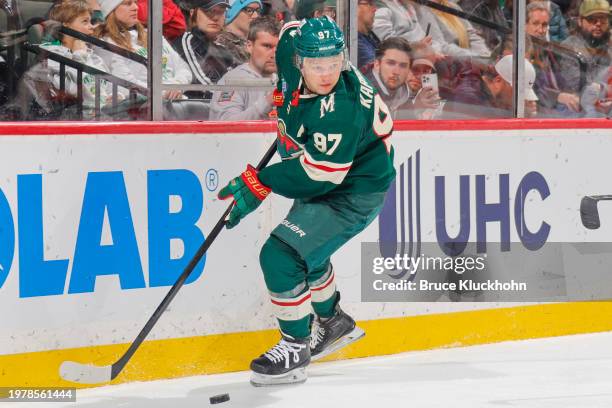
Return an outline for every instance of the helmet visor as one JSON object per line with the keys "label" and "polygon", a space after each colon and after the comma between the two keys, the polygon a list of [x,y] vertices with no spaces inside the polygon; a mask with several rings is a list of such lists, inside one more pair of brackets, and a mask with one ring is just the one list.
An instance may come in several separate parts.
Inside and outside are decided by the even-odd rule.
{"label": "helmet visor", "polygon": [[319,75],[333,74],[338,73],[343,70],[345,64],[344,53],[340,53],[340,54],[328,57],[313,58],[307,57],[302,58],[301,67],[305,73]]}

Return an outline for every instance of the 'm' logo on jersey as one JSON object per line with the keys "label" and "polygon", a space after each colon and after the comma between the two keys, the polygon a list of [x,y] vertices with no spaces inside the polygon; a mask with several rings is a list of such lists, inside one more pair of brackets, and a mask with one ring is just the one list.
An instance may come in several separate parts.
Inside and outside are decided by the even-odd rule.
{"label": "'m' logo on jersey", "polygon": [[330,94],[328,98],[323,97],[320,101],[321,105],[320,106],[321,113],[320,114],[320,118],[323,118],[326,113],[329,112],[333,112],[335,109],[335,92]]}
{"label": "'m' logo on jersey", "polygon": [[278,127],[277,136],[279,143],[284,149],[286,153],[290,154],[293,152],[299,152],[300,148],[297,143],[292,140],[287,134],[286,126],[283,120],[279,118],[278,123]]}

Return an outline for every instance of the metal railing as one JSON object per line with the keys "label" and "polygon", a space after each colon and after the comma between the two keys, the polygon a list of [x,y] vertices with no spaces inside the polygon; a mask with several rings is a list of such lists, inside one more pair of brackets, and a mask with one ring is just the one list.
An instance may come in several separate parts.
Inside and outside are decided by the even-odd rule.
{"label": "metal railing", "polygon": [[106,50],[123,57],[142,64],[145,65],[147,64],[147,58],[118,46],[107,42],[92,36],[87,35],[64,26],[62,26],[59,30],[60,33],[68,35],[86,42]]}
{"label": "metal railing", "polygon": [[[66,67],[69,67],[77,71],[77,77],[76,84],[77,88],[76,103],[76,112],[79,118],[83,120],[83,72],[93,76],[95,81],[94,116],[96,120],[101,118],[102,108],[100,100],[102,81],[108,82],[112,85],[110,116],[115,116],[118,112],[118,87],[122,87],[129,90],[129,107],[133,107],[137,106],[138,94],[147,97],[149,93],[147,89],[118,77],[68,58],[36,45],[25,43],[21,46],[26,50],[39,56],[39,59],[47,59],[59,63],[59,75],[60,79],[59,90],[60,94],[67,94],[66,87]],[[62,107],[66,109],[66,102],[65,98],[61,98]]]}

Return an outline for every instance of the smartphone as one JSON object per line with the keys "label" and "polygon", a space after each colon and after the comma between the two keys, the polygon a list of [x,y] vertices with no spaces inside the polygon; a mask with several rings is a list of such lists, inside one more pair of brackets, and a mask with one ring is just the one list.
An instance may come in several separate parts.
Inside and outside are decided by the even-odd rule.
{"label": "smartphone", "polygon": [[426,28],[425,36],[426,38],[429,34],[431,26],[431,22],[430,24],[429,22]]}
{"label": "smartphone", "polygon": [[422,88],[431,88],[435,93],[439,93],[438,83],[438,79],[437,74],[433,73],[434,74],[423,74],[421,78],[422,86]]}

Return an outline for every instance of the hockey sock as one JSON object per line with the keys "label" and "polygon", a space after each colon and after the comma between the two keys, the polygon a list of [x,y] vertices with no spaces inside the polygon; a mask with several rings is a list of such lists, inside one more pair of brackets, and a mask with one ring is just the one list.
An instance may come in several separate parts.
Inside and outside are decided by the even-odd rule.
{"label": "hockey sock", "polygon": [[315,312],[319,317],[324,318],[332,318],[335,314],[336,292],[330,298],[325,301],[321,302],[312,302],[312,306]]}
{"label": "hockey sock", "polygon": [[306,267],[304,262],[294,249],[272,235],[263,246],[260,255],[260,262],[274,312],[279,322],[280,329],[285,333],[296,338],[308,337],[310,333],[311,292],[306,282]]}
{"label": "hockey sock", "polygon": [[319,317],[324,318],[334,317],[335,313],[335,307],[337,295],[336,291],[335,278],[333,268],[328,261],[326,264],[317,270],[310,272],[308,276],[308,281],[312,296],[312,306],[315,312]]}
{"label": "hockey sock", "polygon": [[280,330],[284,333],[289,335],[295,338],[304,338],[310,336],[310,315],[298,320],[286,320],[278,319]]}

